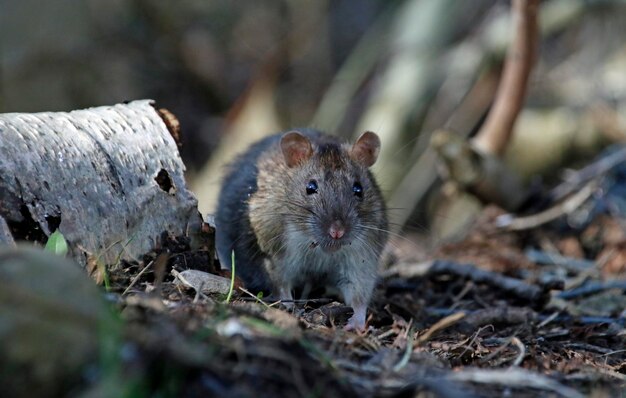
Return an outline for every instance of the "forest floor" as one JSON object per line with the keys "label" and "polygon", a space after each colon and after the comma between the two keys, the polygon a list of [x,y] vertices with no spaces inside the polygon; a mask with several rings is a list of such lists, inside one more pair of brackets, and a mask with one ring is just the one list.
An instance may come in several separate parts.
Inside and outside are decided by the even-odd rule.
{"label": "forest floor", "polygon": [[[417,238],[406,233],[394,237],[387,252],[380,280],[368,309],[367,330],[359,333],[343,330],[352,310],[334,296],[312,293],[291,311],[246,291],[236,278],[233,286],[218,268],[212,248],[212,228],[206,224],[204,250],[190,250],[189,238],[161,237],[158,249],[134,263],[121,262],[107,270],[96,261],[88,262],[88,271],[104,288],[98,288],[73,261],[30,247],[0,249],[0,395],[16,397],[45,396],[159,396],[288,397],[383,396],[492,397],[509,396],[616,397],[626,393],[626,213],[626,158],[608,168],[602,159],[542,195],[545,200],[531,200],[521,216],[513,216],[494,206],[486,206],[463,239],[425,251]],[[190,269],[218,280],[215,290],[202,284],[190,289],[183,282]],[[626,150],[613,153],[626,157]]]}
{"label": "forest floor", "polygon": [[[131,362],[144,363],[153,393],[174,385],[177,396],[393,396],[483,397],[516,396],[616,396],[626,390],[626,355],[625,338],[626,280],[617,279],[626,265],[626,235],[615,205],[615,188],[622,181],[614,175],[597,180],[603,190],[572,211],[535,228],[511,231],[499,227],[503,210],[488,206],[464,240],[443,246],[426,257],[405,240],[396,241],[368,312],[368,330],[362,334],[342,330],[352,311],[337,299],[314,299],[299,303],[292,313],[238,290],[228,305],[223,296],[209,297],[176,285],[171,271],[197,268],[211,272],[208,252],[190,252],[185,243],[172,240],[166,245],[170,257],[164,269],[142,271],[137,265],[126,265],[111,274],[111,290],[127,324],[126,338],[138,347]],[[122,296],[133,279],[135,285]]]}

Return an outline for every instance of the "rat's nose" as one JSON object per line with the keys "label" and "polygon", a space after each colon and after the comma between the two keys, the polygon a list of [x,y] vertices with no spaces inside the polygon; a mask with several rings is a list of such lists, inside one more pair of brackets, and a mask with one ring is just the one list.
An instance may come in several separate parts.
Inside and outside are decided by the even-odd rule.
{"label": "rat's nose", "polygon": [[329,228],[329,232],[330,236],[334,239],[339,239],[343,237],[345,233],[345,228],[342,222],[338,220],[334,220],[331,224]]}

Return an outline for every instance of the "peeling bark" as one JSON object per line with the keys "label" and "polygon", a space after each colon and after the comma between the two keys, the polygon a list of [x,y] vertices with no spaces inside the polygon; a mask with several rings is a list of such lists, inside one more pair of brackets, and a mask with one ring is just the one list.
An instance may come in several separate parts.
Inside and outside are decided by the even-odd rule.
{"label": "peeling bark", "polygon": [[201,227],[201,219],[195,197],[186,187],[183,173],[185,169],[171,133],[150,100],[140,101],[68,112],[22,113],[0,114],[0,220],[5,220],[13,240],[45,241],[50,234],[58,229],[65,237],[70,247],[70,254],[84,266],[88,256],[96,256],[107,264],[113,263],[121,252],[121,259],[135,259],[154,248],[160,235],[165,231],[178,236],[198,233]]}

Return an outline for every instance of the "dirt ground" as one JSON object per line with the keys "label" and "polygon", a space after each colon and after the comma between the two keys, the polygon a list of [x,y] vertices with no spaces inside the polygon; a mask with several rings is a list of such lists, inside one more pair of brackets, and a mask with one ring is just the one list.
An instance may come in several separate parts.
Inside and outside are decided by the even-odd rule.
{"label": "dirt ground", "polygon": [[[426,261],[415,261],[410,258],[423,257],[406,238],[392,243],[388,263],[369,309],[368,330],[362,334],[342,330],[352,311],[335,298],[318,298],[298,303],[294,314],[239,290],[228,305],[223,296],[210,297],[175,285],[172,270],[195,268],[217,273],[208,265],[210,252],[189,252],[184,241],[169,240],[162,250],[169,252],[169,260],[162,270],[148,269],[137,278],[141,268],[131,264],[111,273],[112,292],[128,326],[126,336],[137,348],[125,366],[147,368],[152,393],[175,384],[176,395],[269,396],[433,396],[445,397],[489,396],[615,396],[626,388],[626,359],[624,317],[626,282],[614,278],[622,272],[624,254],[624,232],[618,219],[598,213],[576,228],[557,221],[529,230],[508,233],[495,225],[502,211],[488,206],[465,240],[441,247]],[[135,278],[133,288],[121,295]]]}

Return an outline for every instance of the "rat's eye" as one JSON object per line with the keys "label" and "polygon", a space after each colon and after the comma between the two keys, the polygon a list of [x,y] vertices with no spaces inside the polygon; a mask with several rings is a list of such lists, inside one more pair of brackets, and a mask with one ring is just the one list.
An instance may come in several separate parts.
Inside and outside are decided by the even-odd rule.
{"label": "rat's eye", "polygon": [[362,185],[358,182],[355,182],[353,185],[352,190],[355,196],[359,197],[357,198],[362,198],[363,196],[363,189]]}
{"label": "rat's eye", "polygon": [[312,180],[308,182],[306,186],[306,191],[307,195],[310,195],[318,192],[318,186],[316,181],[314,180]]}

